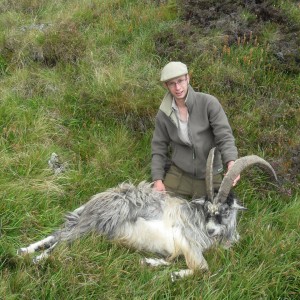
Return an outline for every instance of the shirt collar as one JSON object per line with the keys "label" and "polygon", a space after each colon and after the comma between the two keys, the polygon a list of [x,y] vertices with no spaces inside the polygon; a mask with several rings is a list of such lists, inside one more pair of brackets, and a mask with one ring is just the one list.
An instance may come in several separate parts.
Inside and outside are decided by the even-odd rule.
{"label": "shirt collar", "polygon": [[[172,99],[172,108],[176,110],[177,112],[178,110],[178,109],[174,96]],[[189,94],[189,92],[187,92],[187,96],[186,97],[185,102],[186,104]]]}

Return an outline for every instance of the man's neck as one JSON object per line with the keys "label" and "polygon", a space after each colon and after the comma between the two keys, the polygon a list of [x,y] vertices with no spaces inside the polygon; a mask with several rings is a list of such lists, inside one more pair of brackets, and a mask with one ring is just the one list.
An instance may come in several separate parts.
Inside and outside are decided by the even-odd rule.
{"label": "man's neck", "polygon": [[178,108],[185,107],[186,106],[185,102],[186,98],[182,98],[178,99],[175,98],[175,101]]}

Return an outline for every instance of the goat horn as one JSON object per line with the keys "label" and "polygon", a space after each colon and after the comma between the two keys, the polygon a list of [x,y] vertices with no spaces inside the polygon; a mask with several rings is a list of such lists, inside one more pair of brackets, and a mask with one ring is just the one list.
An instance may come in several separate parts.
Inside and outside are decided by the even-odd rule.
{"label": "goat horn", "polygon": [[277,182],[277,176],[272,166],[265,160],[258,156],[254,155],[250,155],[237,159],[230,170],[227,173],[224,177],[219,189],[219,191],[216,197],[214,202],[216,203],[221,202],[221,203],[225,202],[230,191],[233,183],[236,178],[242,171],[248,167],[253,165],[256,164],[264,169],[272,175],[273,175]]}
{"label": "goat horn", "polygon": [[206,189],[209,202],[210,201],[212,201],[214,197],[213,182],[213,171],[214,153],[216,148],[215,147],[211,149],[208,156],[206,166]]}

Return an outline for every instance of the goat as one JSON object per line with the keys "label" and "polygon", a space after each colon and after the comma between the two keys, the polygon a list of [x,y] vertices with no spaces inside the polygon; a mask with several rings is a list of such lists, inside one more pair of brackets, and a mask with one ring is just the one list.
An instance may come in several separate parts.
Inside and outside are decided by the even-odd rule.
{"label": "goat", "polygon": [[277,180],[276,172],[267,161],[255,155],[246,156],[238,159],[224,177],[218,192],[215,194],[213,188],[213,164],[215,147],[210,152],[207,160],[206,175],[206,182],[207,196],[190,201],[154,190],[152,183],[142,182],[136,186],[129,183],[122,183],[115,187],[95,195],[85,204],[66,215],[66,221],[63,227],[44,239],[18,250],[18,254],[33,253],[42,249],[42,254],[35,257],[34,261],[37,262],[47,257],[57,244],[63,241],[71,242],[85,234],[94,231],[112,240],[120,242],[128,247],[161,255],[164,259],[153,259],[145,258],[141,262],[152,266],[163,265],[169,265],[171,261],[180,255],[184,255],[188,268],[171,274],[172,280],[193,274],[195,270],[208,270],[208,265],[202,253],[217,243],[227,247],[238,241],[239,236],[236,230],[237,216],[238,211],[245,209],[230,192],[234,179],[247,167],[256,164],[264,168]]}

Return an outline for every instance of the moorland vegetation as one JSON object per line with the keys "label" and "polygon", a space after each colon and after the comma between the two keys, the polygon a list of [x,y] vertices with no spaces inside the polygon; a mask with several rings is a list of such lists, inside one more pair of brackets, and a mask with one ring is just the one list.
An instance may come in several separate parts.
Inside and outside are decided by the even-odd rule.
{"label": "moorland vegetation", "polygon": [[[181,0],[141,0],[2,0],[0,4],[0,191],[1,230],[0,245],[0,299],[247,299],[298,299],[300,292],[300,254],[299,250],[300,204],[299,198],[300,176],[300,2],[295,0],[237,0]],[[278,174],[279,184],[271,183],[268,177],[258,170],[248,170],[234,190],[248,209],[239,220],[240,243],[228,250],[215,249],[205,254],[211,270],[174,283],[170,281],[169,273],[185,265],[181,258],[171,267],[154,269],[144,267],[138,264],[143,255],[94,235],[87,237],[71,245],[62,245],[45,261],[37,265],[33,264],[30,257],[21,257],[16,254],[17,249],[49,234],[61,224],[65,212],[75,209],[95,194],[124,181],[138,182],[150,179],[150,147],[155,115],[165,90],[158,82],[161,67],[170,60],[181,60],[190,67],[192,84],[195,89],[215,95],[223,105],[233,129],[240,155],[257,154],[269,161]],[[53,152],[57,153],[65,167],[65,172],[56,174],[49,167],[47,162]]]}

